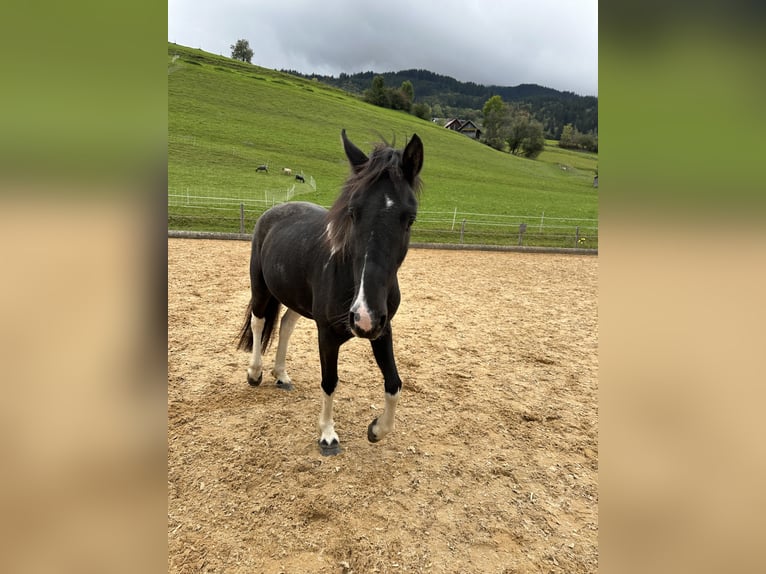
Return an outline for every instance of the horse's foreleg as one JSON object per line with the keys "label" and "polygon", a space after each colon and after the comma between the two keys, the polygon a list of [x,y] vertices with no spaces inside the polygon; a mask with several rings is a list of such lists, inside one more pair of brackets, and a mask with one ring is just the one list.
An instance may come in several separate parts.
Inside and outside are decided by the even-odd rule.
{"label": "horse's foreleg", "polygon": [[319,427],[320,433],[319,446],[323,455],[332,455],[340,452],[339,439],[334,427],[333,412],[333,399],[338,380],[337,371],[338,354],[340,343],[329,333],[319,328],[319,342],[322,379],[322,404],[319,419]]}
{"label": "horse's foreleg", "polygon": [[390,327],[386,333],[371,342],[373,353],[377,363],[384,377],[385,397],[385,409],[382,415],[373,420],[368,427],[368,441],[373,442],[378,442],[394,429],[395,413],[400,391],[402,385],[394,359],[392,337]]}
{"label": "horse's foreleg", "polygon": [[291,379],[287,373],[285,368],[288,343],[294,329],[295,325],[300,317],[298,313],[288,308],[282,318],[280,324],[278,348],[277,350],[275,364],[272,374],[277,380],[277,386],[286,390],[292,390],[293,387]]}
{"label": "horse's foreleg", "polygon": [[247,382],[252,386],[259,386],[262,380],[262,365],[261,338],[265,323],[265,318],[257,318],[255,314],[251,314],[251,327],[253,334],[253,349],[250,364],[247,370]]}

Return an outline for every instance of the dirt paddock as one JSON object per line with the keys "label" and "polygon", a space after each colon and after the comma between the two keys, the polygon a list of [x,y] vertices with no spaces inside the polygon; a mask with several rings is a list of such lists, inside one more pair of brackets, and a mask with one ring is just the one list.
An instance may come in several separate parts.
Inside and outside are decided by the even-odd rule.
{"label": "dirt paddock", "polygon": [[302,318],[292,336],[287,365],[296,389],[290,393],[276,388],[271,373],[276,344],[264,355],[264,383],[256,389],[246,385],[247,354],[234,349],[249,295],[249,242],[168,239],[168,572],[275,573],[335,573],[414,572],[447,573],[596,572],[598,563],[597,257],[585,256],[412,249],[399,273],[403,304],[393,321],[395,354],[403,384],[394,431],[377,445],[366,441],[367,424],[383,409],[383,384],[367,342],[355,338],[341,348],[334,417],[343,452],[335,457],[321,457],[317,444],[320,397],[320,373],[315,324]]}

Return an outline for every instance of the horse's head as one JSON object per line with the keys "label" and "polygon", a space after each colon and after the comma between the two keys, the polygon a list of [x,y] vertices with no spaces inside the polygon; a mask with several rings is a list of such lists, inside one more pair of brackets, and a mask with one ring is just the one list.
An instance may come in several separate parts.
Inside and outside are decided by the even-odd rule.
{"label": "horse's head", "polygon": [[333,253],[338,253],[352,265],[354,278],[354,296],[349,311],[349,325],[355,336],[376,339],[388,325],[389,313],[388,305],[390,292],[396,284],[396,274],[406,255],[409,246],[410,230],[417,213],[417,195],[421,184],[418,176],[423,164],[423,147],[420,138],[414,134],[404,150],[396,150],[386,145],[377,145],[368,157],[347,138],[343,129],[342,140],[352,171],[338,199],[331,209],[328,217],[327,238]]}

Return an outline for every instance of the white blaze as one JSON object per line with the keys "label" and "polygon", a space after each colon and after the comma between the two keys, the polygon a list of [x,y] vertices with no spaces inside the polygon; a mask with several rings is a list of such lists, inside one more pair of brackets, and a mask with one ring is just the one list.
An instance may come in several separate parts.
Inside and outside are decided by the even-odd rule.
{"label": "white blaze", "polygon": [[352,306],[352,312],[359,315],[359,320],[354,322],[358,327],[366,331],[370,331],[372,328],[372,322],[371,313],[366,301],[364,289],[365,272],[367,256],[366,254],[361,275],[359,292]]}

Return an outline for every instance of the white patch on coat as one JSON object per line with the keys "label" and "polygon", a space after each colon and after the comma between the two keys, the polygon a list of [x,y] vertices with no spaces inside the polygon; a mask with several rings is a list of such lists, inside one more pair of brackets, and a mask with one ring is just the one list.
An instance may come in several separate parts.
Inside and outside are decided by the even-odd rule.
{"label": "white patch on coat", "polygon": [[385,203],[386,209],[389,209],[393,207],[394,203],[394,201],[387,195],[385,195]]}
{"label": "white patch on coat", "polygon": [[326,226],[325,233],[327,238],[330,243],[331,248],[331,252],[330,257],[334,256],[337,251],[336,239],[333,234],[332,222],[328,222]]}

